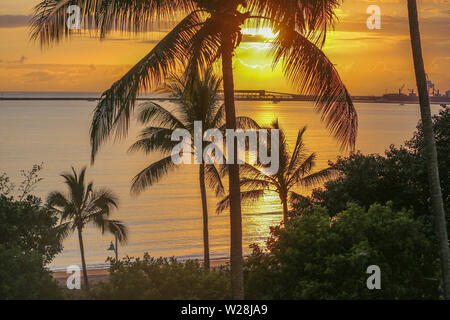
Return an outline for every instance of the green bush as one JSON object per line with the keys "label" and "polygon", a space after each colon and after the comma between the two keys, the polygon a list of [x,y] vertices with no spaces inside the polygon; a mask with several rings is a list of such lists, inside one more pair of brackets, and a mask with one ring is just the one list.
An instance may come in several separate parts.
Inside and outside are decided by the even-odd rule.
{"label": "green bush", "polygon": [[[430,238],[434,237],[433,215],[431,208],[424,143],[423,138],[422,126],[420,122],[413,138],[405,142],[404,146],[396,147],[392,146],[385,152],[385,156],[379,155],[364,155],[360,153],[353,154],[345,158],[340,158],[334,163],[329,163],[339,172],[339,177],[326,183],[323,188],[314,190],[310,199],[312,203],[321,205],[327,208],[330,215],[332,216],[345,209],[347,202],[354,202],[368,209],[371,204],[393,201],[395,209],[413,209],[415,218],[421,221],[424,225],[426,233]],[[440,110],[439,114],[433,117],[433,127],[435,136],[442,193],[445,207],[445,211],[450,222],[450,165],[450,106]],[[301,213],[302,207],[308,207],[308,204],[303,204],[297,207],[297,213]],[[448,224],[448,230],[450,233],[450,223]]]}
{"label": "green bush", "polygon": [[40,199],[30,195],[24,200],[19,201],[0,193],[0,299],[53,299],[61,297],[61,293],[49,270],[45,267],[62,249],[61,239],[57,237],[55,227],[57,223],[57,219],[50,211],[43,207]]}
{"label": "green bush", "polygon": [[198,261],[189,260],[185,262],[179,262],[174,258],[155,258],[151,257],[146,253],[142,259],[128,257],[116,262],[112,260],[113,263],[110,270],[110,276],[108,282],[96,284],[90,291],[90,297],[94,299],[168,299],[172,300],[187,299],[231,299],[231,290],[229,284],[229,271],[225,268],[220,268],[207,272],[203,268]]}
{"label": "green bush", "polygon": [[[438,297],[438,281],[429,280],[438,274],[436,250],[422,232],[422,225],[411,218],[411,211],[394,211],[391,202],[386,205],[373,204],[368,210],[354,204],[349,204],[346,210],[331,218],[326,209],[317,206],[310,210],[306,210],[303,215],[290,220],[285,227],[276,227],[271,230],[272,234],[268,241],[268,252],[264,252],[255,245],[253,255],[246,261],[246,297],[250,299],[426,299]],[[366,281],[369,276],[366,272],[368,265],[378,265],[381,270],[381,290],[369,290],[366,285]]]}

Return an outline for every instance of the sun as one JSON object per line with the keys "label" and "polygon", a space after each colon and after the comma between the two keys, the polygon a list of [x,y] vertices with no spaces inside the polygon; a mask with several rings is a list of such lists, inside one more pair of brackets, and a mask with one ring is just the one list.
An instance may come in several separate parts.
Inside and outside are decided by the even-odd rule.
{"label": "sun", "polygon": [[257,35],[262,36],[268,40],[273,40],[277,36],[270,27],[264,27],[262,28],[246,28],[242,29],[242,34],[246,35],[259,36]]}

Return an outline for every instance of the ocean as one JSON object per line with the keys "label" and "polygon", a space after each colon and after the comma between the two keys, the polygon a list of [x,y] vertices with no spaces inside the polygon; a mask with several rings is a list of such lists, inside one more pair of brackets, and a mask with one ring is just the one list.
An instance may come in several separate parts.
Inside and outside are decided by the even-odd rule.
{"label": "ocean", "polygon": [[[101,149],[94,165],[90,165],[89,129],[95,101],[46,101],[42,100],[12,101],[0,100],[0,173],[6,172],[15,182],[20,182],[20,169],[30,169],[33,164],[44,162],[42,180],[32,193],[43,198],[53,190],[66,191],[61,174],[74,166],[77,170],[87,165],[87,179],[94,182],[94,186],[111,188],[120,198],[120,208],[113,213],[113,218],[123,220],[129,228],[129,242],[119,246],[119,257],[140,257],[146,252],[153,256],[174,256],[182,260],[190,258],[203,258],[201,199],[198,178],[198,168],[195,164],[181,166],[163,178],[161,182],[136,197],[130,195],[130,182],[138,172],[160,157],[159,155],[128,154],[127,150],[138,134],[140,127],[134,122],[126,139],[110,142]],[[349,153],[340,151],[338,143],[329,134],[311,102],[278,102],[237,101],[237,114],[250,116],[263,125],[268,125],[276,117],[287,134],[288,144],[293,148],[298,130],[306,125],[305,143],[308,150],[317,153],[317,170],[326,167],[328,162]],[[356,149],[364,153],[381,153],[392,144],[399,145],[412,137],[420,117],[419,106],[415,104],[355,103],[359,119],[359,125]],[[264,246],[269,233],[269,227],[281,222],[281,205],[276,195],[270,193],[255,205],[243,205],[243,240],[245,254],[250,253],[249,245],[254,242]],[[208,190],[210,249],[212,259],[229,257],[229,214],[215,214],[215,205],[217,200],[212,192]],[[110,234],[102,235],[96,228],[88,227],[83,234],[87,263],[90,268],[101,266],[113,251],[106,251],[114,237]],[[64,241],[64,251],[55,258],[50,267],[56,270],[72,264],[81,264],[77,237],[73,235]],[[0,97],[18,96],[29,97],[98,97],[96,93],[0,93]],[[432,104],[432,111],[435,115],[441,106]],[[297,189],[298,193],[309,194],[311,190]],[[165,106],[171,109],[171,102],[161,102]]]}

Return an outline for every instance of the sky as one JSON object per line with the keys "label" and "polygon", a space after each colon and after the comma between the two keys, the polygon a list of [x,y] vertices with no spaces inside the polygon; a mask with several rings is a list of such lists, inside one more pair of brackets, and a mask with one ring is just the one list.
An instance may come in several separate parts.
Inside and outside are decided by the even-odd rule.
{"label": "sky", "polygon": [[[39,0],[1,0],[0,8],[0,91],[47,91],[70,92],[101,92],[107,89],[154,47],[155,43],[164,36],[167,31],[164,27],[141,38],[128,38],[116,35],[102,41],[94,37],[84,37],[64,42],[43,51],[38,44],[29,40],[29,18]],[[414,75],[409,37],[406,0],[345,0],[336,12],[339,19],[335,25],[335,30],[328,33],[324,51],[335,65],[348,89],[352,95],[380,95],[387,92],[395,92],[404,85],[404,93],[415,86]],[[444,92],[450,88],[450,0],[417,0],[418,4],[422,43],[426,72],[437,88]],[[235,80],[236,89],[261,89],[285,92],[294,92],[293,88],[284,79],[280,68],[273,71],[267,43],[251,40],[270,37],[271,30],[259,30],[259,37],[250,37],[238,47],[234,60]],[[365,11],[369,5],[378,5],[381,10],[381,30],[371,30],[367,28],[366,21],[369,16]],[[256,31],[245,29],[244,33],[254,35]]]}

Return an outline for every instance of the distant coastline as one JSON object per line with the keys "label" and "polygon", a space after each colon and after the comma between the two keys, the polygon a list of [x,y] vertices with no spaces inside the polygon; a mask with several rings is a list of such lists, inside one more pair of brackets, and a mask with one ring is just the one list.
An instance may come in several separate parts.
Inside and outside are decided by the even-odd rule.
{"label": "distant coastline", "polygon": [[[100,100],[101,93],[73,92],[0,92],[0,101],[96,101]],[[263,90],[237,90],[235,97],[235,101],[270,101],[276,103],[282,101],[315,101],[316,97],[312,96],[292,94],[287,93],[271,92]],[[418,97],[410,97],[405,95],[405,100],[400,96],[397,98],[384,95],[382,96],[352,96],[354,102],[380,103],[409,104],[419,104]],[[142,101],[174,101],[178,99],[162,94],[156,94],[148,93],[140,96],[135,100]],[[430,96],[430,102],[435,104],[450,103],[450,97],[442,96]]]}

